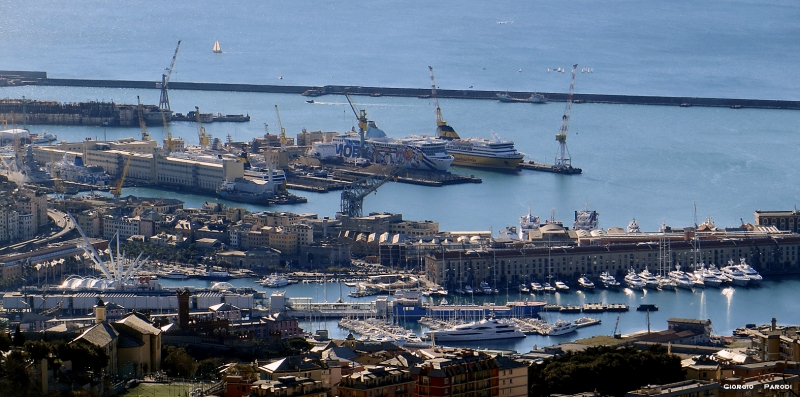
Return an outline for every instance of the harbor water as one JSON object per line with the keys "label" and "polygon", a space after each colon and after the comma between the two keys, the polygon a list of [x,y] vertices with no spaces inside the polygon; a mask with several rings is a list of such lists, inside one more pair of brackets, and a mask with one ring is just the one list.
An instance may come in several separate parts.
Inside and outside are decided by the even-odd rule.
{"label": "harbor water", "polygon": [[[580,328],[574,333],[554,337],[529,334],[526,338],[501,341],[459,342],[463,346],[497,349],[509,349],[525,352],[531,350],[534,344],[540,347],[567,342],[596,335],[612,335],[616,329],[617,333],[626,334],[648,330],[648,313],[635,310],[640,304],[655,304],[659,309],[649,313],[650,329],[654,332],[666,329],[668,318],[711,319],[714,335],[731,336],[734,329],[753,323],[760,325],[769,323],[774,316],[781,325],[799,323],[795,294],[800,286],[800,277],[766,278],[759,288],[736,287],[699,289],[694,292],[685,290],[669,291],[646,290],[642,292],[623,289],[615,291],[599,289],[588,292],[573,290],[567,293],[539,294],[535,295],[521,294],[515,290],[489,296],[478,295],[468,296],[451,294],[446,297],[448,304],[478,304],[491,303],[504,304],[508,301],[541,301],[557,305],[582,305],[586,303],[625,304],[631,309],[627,312],[575,313],[541,312],[538,317],[551,323],[560,318],[564,320],[574,320],[581,317],[600,318],[601,324]],[[356,288],[347,286],[340,282],[317,282],[293,284],[279,289],[262,288],[251,279],[233,279],[228,281],[235,286],[255,287],[269,293],[283,290],[288,298],[311,298],[316,302],[334,302],[340,299],[346,302],[367,302],[375,300],[375,296],[354,298],[347,295]],[[306,318],[300,318],[300,325],[307,331],[313,332],[318,329],[328,329],[332,338],[345,338],[349,331],[339,327],[337,319]],[[177,280],[161,279],[164,286],[210,286],[212,282],[201,280]],[[427,329],[414,322],[399,318],[396,322],[420,335]],[[441,304],[441,298],[424,298],[429,304]],[[466,322],[480,319],[465,318]]]}

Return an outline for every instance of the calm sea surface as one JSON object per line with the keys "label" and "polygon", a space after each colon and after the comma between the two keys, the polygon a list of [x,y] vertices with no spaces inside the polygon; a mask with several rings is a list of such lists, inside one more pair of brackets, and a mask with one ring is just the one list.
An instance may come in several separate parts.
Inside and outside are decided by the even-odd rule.
{"label": "calm sea surface", "polygon": [[[328,84],[405,87],[429,87],[428,65],[434,66],[439,88],[567,92],[571,64],[592,68],[594,73],[577,73],[576,93],[723,97],[799,100],[800,86],[796,67],[800,62],[800,4],[792,1],[725,1],[709,3],[682,1],[663,3],[577,1],[567,6],[553,1],[458,1],[427,2],[359,1],[347,3],[328,1],[250,2],[224,5],[205,0],[164,4],[157,2],[1,2],[0,70],[45,70],[51,78],[158,80],[169,63],[178,40],[182,41],[172,81],[316,85]],[[569,176],[530,172],[509,174],[454,168],[453,172],[480,176],[484,183],[436,188],[389,183],[365,200],[365,211],[402,213],[406,219],[439,221],[442,230],[499,230],[515,223],[529,209],[544,219],[554,217],[571,225],[574,211],[587,205],[600,213],[600,227],[625,226],[634,217],[646,232],[655,230],[663,223],[680,228],[694,223],[695,204],[699,221],[711,215],[718,226],[733,226],[752,221],[754,210],[794,209],[798,200],[800,111],[577,104],[573,106],[568,143],[574,166],[583,168],[583,175]],[[278,105],[288,135],[307,130],[348,131],[356,122],[343,97],[323,96],[313,105],[296,95],[171,91],[172,110],[251,114],[252,122],[206,125],[214,137],[244,140],[278,130],[274,106]],[[571,294],[558,299],[635,303],[659,299],[660,312],[650,315],[655,328],[665,328],[665,319],[672,316],[711,318],[720,334],[749,322],[764,323],[774,316],[789,323],[798,321],[797,280],[769,282],[762,289],[625,295],[620,293]],[[489,101],[441,99],[444,117],[461,135],[510,139],[532,160],[551,163],[557,154],[556,135],[564,109],[563,102],[536,106]],[[391,137],[434,133],[434,108],[428,98],[354,98]],[[122,103],[158,103],[158,90],[31,87],[0,87],[0,97],[69,101],[112,100]],[[139,128],[31,126],[31,132],[50,131],[63,140],[138,138]],[[310,203],[273,209],[333,216],[339,207],[339,195],[303,193]],[[193,208],[216,198],[132,187],[124,194],[177,197]],[[647,328],[644,315],[633,312],[621,316],[622,333]],[[169,126],[173,135],[197,143],[197,125],[177,122]],[[580,330],[578,334],[611,333],[616,316],[605,314],[601,326]],[[220,41],[224,54],[210,52],[215,39]],[[154,138],[163,139],[163,128],[149,128]],[[312,296],[311,286],[297,287],[303,296]],[[560,66],[568,73],[547,72]],[[519,344],[533,345],[531,336]]]}

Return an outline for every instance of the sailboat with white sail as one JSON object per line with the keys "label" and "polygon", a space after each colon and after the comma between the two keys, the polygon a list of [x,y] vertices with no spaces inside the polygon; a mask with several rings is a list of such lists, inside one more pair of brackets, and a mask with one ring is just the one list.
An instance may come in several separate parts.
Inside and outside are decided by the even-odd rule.
{"label": "sailboat with white sail", "polygon": [[213,53],[222,53],[222,51],[218,40],[216,40],[213,47]]}

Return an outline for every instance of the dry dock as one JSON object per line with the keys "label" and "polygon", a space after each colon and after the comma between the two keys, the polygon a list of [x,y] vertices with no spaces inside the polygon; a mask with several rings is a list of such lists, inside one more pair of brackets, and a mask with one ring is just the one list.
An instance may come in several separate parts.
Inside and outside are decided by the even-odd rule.
{"label": "dry dock", "polygon": [[545,172],[564,174],[570,175],[575,174],[582,174],[582,168],[568,167],[560,167],[553,165],[538,163],[534,163],[533,161],[529,161],[525,162],[519,164],[518,168],[524,170],[540,171]]}

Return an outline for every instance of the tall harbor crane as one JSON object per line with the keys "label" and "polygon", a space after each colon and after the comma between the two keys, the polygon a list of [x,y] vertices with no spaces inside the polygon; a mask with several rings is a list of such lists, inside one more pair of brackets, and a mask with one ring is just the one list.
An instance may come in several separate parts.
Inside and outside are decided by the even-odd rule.
{"label": "tall harbor crane", "polygon": [[169,129],[169,124],[165,113],[163,109],[161,109],[162,122],[163,122],[165,134],[164,145],[164,149],[165,147],[167,153],[175,151],[175,143],[172,137],[171,133]]}
{"label": "tall harbor crane", "polygon": [[437,137],[449,140],[461,138],[459,136],[453,128],[449,126],[445,120],[443,120],[441,109],[438,102],[436,91],[436,87],[433,70],[432,66],[429,66],[431,81],[431,97],[433,100],[437,123]]}
{"label": "tall harbor crane", "polygon": [[575,85],[576,71],[578,64],[573,64],[572,77],[566,105],[565,113],[562,118],[562,123],[560,131],[556,136],[556,141],[559,142],[559,146],[560,156],[555,161],[555,168],[562,170],[572,169],[570,156],[566,144],[569,120]]}
{"label": "tall harbor crane", "polygon": [[168,94],[168,86],[170,78],[174,68],[178,53],[181,44],[181,40],[179,40],[176,47],[170,66],[166,69],[166,73],[162,74],[161,91],[159,106],[160,108],[171,116],[171,112]]}
{"label": "tall harbor crane", "polygon": [[126,158],[124,166],[118,178],[114,188],[109,191],[117,200],[121,195],[121,193],[125,178],[126,178],[134,153],[135,152],[131,151]]}
{"label": "tall harbor crane", "polygon": [[279,140],[281,147],[282,150],[285,150],[287,141],[285,130],[283,126],[278,108],[278,105],[275,105],[275,107],[277,118],[278,123],[280,131]]}
{"label": "tall harbor crane", "polygon": [[361,158],[365,158],[365,136],[368,126],[368,121],[366,111],[365,109],[357,109],[350,97],[348,93],[344,91],[346,98],[358,121],[359,129],[360,143],[358,157]]}
{"label": "tall harbor crane", "polygon": [[389,168],[384,174],[375,174],[354,181],[349,185],[345,187],[341,195],[341,214],[351,217],[363,217],[363,202],[365,197],[371,193],[375,192],[381,186],[396,176],[399,168]]}
{"label": "tall harbor crane", "polygon": [[207,134],[202,122],[201,114],[198,106],[195,106],[195,111],[196,121],[198,128],[198,133],[199,145],[203,148],[207,148],[210,142],[210,135]]}
{"label": "tall harbor crane", "polygon": [[141,135],[142,141],[150,141],[150,135],[147,129],[145,120],[143,114],[143,108],[139,96],[137,96],[137,102],[138,104],[137,108],[137,112],[139,124],[141,131]]}

